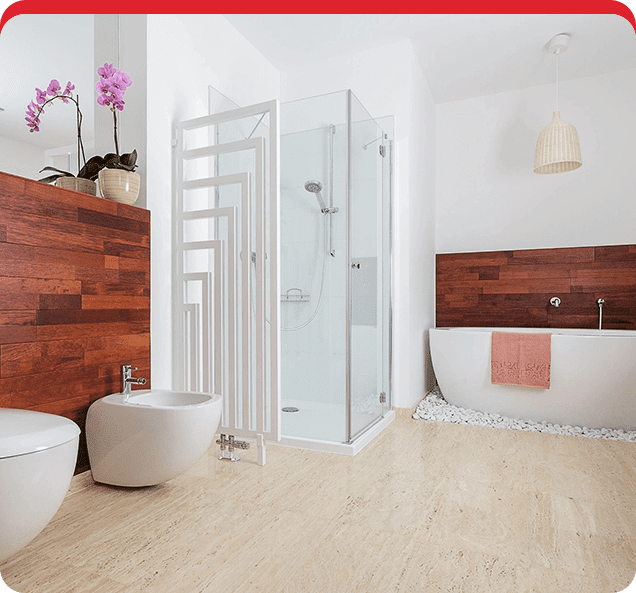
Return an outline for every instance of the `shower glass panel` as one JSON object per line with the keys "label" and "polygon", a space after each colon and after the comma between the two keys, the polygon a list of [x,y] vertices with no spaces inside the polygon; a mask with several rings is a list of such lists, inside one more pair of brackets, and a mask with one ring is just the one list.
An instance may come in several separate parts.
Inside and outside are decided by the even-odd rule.
{"label": "shower glass panel", "polygon": [[350,91],[350,140],[349,147],[350,169],[349,204],[349,244],[351,264],[349,268],[349,324],[350,340],[349,367],[351,440],[383,416],[384,409],[383,402],[388,396],[388,365],[382,364],[385,356],[384,345],[388,340],[383,337],[384,316],[389,312],[383,301],[387,297],[384,253],[389,243],[384,241],[383,163],[388,156],[388,140],[385,133],[355,96]]}
{"label": "shower glass panel", "polygon": [[339,442],[346,442],[346,183],[347,119],[345,93],[341,92],[281,104],[281,244],[281,371],[283,411],[281,432],[285,436]]}

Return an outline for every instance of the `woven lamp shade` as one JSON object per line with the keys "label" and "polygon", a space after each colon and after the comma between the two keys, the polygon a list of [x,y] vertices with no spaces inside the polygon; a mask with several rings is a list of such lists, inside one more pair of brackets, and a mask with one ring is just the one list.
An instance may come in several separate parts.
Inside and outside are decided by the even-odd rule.
{"label": "woven lamp shade", "polygon": [[538,174],[549,174],[567,172],[581,167],[582,163],[578,134],[574,126],[561,120],[557,109],[549,125],[542,130],[539,136],[536,147],[534,172]]}

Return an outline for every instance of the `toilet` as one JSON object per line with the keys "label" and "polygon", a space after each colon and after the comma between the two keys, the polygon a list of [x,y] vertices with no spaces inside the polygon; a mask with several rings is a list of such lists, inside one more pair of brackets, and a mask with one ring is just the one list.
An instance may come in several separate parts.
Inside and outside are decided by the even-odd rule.
{"label": "toilet", "polygon": [[51,520],[61,505],[70,485],[77,459],[80,429],[73,421],[60,416],[35,411],[0,408],[0,562],[6,560],[33,540]]}

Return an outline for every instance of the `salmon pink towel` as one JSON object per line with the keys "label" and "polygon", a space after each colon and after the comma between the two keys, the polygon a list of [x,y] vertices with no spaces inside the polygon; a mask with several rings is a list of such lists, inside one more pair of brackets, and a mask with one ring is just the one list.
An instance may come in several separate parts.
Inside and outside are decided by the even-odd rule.
{"label": "salmon pink towel", "polygon": [[548,389],[550,385],[551,343],[551,333],[530,333],[492,332],[491,355],[491,383],[497,384],[515,385]]}

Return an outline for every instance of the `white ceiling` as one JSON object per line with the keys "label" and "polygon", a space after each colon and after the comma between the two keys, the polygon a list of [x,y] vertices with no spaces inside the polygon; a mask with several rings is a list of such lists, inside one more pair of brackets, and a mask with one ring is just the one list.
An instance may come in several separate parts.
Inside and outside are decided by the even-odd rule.
{"label": "white ceiling", "polygon": [[441,14],[393,15],[376,14],[294,15],[264,14],[258,15],[223,15],[280,71],[307,66],[312,62],[379,46],[405,39],[412,41],[435,101],[440,103],[554,82],[555,75],[555,57],[545,49],[548,42],[555,34],[568,33],[571,37],[569,51],[560,58],[560,78],[564,80],[636,67],[636,34],[630,23],[618,15],[447,15]]}
{"label": "white ceiling", "polygon": [[[445,15],[323,14],[289,15],[267,14],[263,15],[224,15],[276,67],[283,72],[296,67],[310,67],[311,62],[380,46],[405,39],[412,41],[436,102],[444,102],[554,82],[556,60],[544,47],[553,35],[565,32],[571,35],[570,49],[560,60],[560,76],[562,80],[636,67],[636,34],[628,21],[616,15]],[[82,98],[81,104],[86,124],[83,128],[84,140],[91,140],[95,99],[93,63],[93,15],[18,15],[5,25],[0,36],[0,108],[0,135],[47,148],[74,143],[74,111],[68,104],[54,103],[42,119],[41,133],[30,134],[24,120],[25,107],[35,95],[34,87],[44,88],[53,77],[63,85],[70,79]]]}

